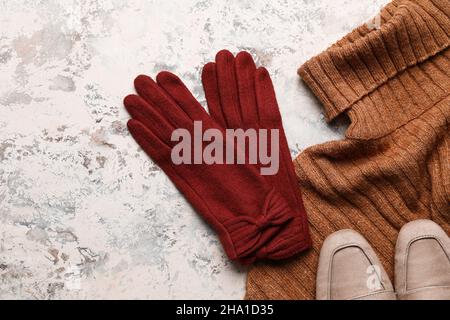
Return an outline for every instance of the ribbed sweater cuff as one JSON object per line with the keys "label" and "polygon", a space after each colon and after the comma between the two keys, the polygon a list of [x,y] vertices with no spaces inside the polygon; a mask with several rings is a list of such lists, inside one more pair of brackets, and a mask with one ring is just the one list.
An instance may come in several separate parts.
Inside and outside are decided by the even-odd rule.
{"label": "ribbed sweater cuff", "polygon": [[326,120],[330,121],[356,103],[361,99],[409,67],[413,66],[435,55],[450,46],[450,0],[395,0],[381,10],[380,28],[371,28],[366,24],[359,27],[325,51],[309,60],[298,70],[299,74],[323,104],[325,108]]}

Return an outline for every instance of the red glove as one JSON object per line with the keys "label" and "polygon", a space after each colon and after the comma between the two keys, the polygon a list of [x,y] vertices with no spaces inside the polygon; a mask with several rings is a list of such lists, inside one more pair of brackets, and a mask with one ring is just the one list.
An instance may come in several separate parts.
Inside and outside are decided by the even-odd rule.
{"label": "red glove", "polygon": [[175,144],[171,139],[172,131],[178,128],[187,129],[193,137],[193,121],[202,121],[203,131],[213,128],[224,131],[204,110],[186,88],[179,78],[169,72],[162,72],[157,77],[157,84],[148,76],[140,76],[135,79],[135,87],[138,94],[125,97],[124,103],[132,118],[128,123],[128,128],[135,139],[144,150],[164,171],[193,206],[217,232],[228,256],[232,259],[238,259],[244,263],[251,263],[257,258],[277,259],[285,256],[286,249],[290,247],[289,239],[277,237],[296,214],[285,199],[258,171],[254,165],[186,164],[175,165],[171,158],[171,152]]}
{"label": "red glove", "polygon": [[[286,139],[274,90],[269,74],[265,68],[257,68],[250,54],[246,52],[240,52],[235,58],[228,50],[222,50],[216,56],[216,62],[206,64],[201,75],[210,114],[223,128],[234,128],[279,129],[280,167],[277,174],[265,176],[266,181],[269,181],[287,202],[294,215],[294,219],[289,222],[277,235],[277,239],[284,238],[284,249],[279,248],[272,258],[277,259],[285,258],[297,252],[305,250],[311,246],[311,241],[308,228],[307,217],[303,204],[294,168]],[[262,167],[261,162],[257,166]]]}

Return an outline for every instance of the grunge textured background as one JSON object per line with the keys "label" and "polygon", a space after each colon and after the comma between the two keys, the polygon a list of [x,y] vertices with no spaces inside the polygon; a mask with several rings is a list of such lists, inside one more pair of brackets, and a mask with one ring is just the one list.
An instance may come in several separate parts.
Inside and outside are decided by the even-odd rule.
{"label": "grunge textured background", "polygon": [[131,299],[160,298],[242,298],[244,294],[246,270],[228,261],[211,229],[200,219],[166,177],[139,148],[126,130],[127,115],[121,99],[133,91],[132,80],[140,73],[153,75],[162,70],[170,70],[182,78],[200,101],[205,105],[200,79],[201,66],[212,59],[218,50],[226,48],[234,52],[247,49],[272,75],[292,153],[296,154],[308,146],[341,137],[344,127],[338,124],[326,126],[319,104],[295,74],[299,65],[377,13],[385,0],[284,0],[244,1],[233,0],[123,1],[118,0],[16,1],[0,0],[0,299],[125,298]]}

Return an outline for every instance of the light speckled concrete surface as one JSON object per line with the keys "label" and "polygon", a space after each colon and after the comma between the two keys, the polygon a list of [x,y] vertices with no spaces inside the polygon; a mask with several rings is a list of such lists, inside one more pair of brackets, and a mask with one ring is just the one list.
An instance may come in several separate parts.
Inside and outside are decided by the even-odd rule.
{"label": "light speckled concrete surface", "polygon": [[94,1],[18,1],[0,0],[0,298],[37,299],[88,298],[100,299],[117,298],[230,298],[241,299],[244,295],[246,270],[229,262],[213,232],[195,213],[166,177],[138,147],[126,130],[127,115],[122,104],[122,98],[133,91],[132,80],[139,72],[154,75],[160,70],[167,69],[180,75],[204,105],[204,98],[199,79],[202,65],[213,58],[218,49],[228,48],[232,51],[249,50],[259,63],[267,66],[273,78],[293,156],[308,146],[341,137],[342,127],[325,125],[319,104],[296,76],[296,68],[308,58],[318,53],[362,22],[377,13],[384,0],[307,0],[221,1],[217,0],[141,1],[102,0]]}

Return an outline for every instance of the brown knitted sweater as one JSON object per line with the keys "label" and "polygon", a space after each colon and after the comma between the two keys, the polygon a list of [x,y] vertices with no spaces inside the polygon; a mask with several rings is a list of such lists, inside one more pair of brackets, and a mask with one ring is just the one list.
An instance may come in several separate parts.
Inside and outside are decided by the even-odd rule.
{"label": "brown knitted sweater", "polygon": [[393,276],[394,247],[399,229],[408,221],[421,218],[433,219],[450,234],[450,139],[449,135],[450,107],[450,0],[394,0],[381,11],[381,28],[371,30],[367,25],[359,27],[324,52],[305,63],[299,70],[299,74],[323,104],[328,122],[344,112],[352,120],[344,140],[330,142],[307,149],[294,161],[309,219],[314,246],[308,253],[285,262],[256,264],[249,272],[246,299],[313,299],[315,295],[315,281],[319,250],[326,236],[339,229],[350,228],[359,232],[371,243],[389,275]]}

